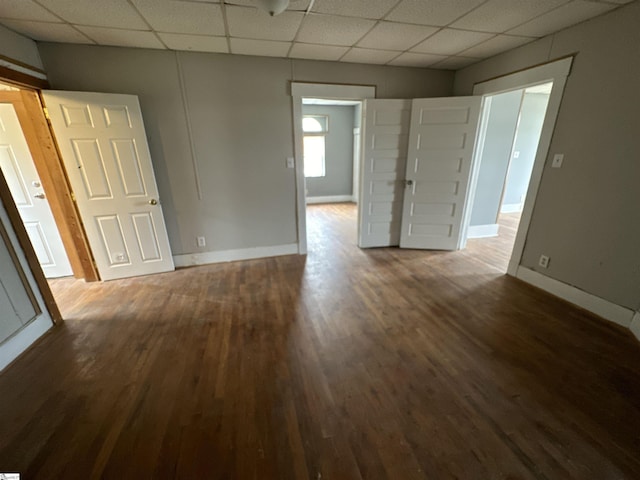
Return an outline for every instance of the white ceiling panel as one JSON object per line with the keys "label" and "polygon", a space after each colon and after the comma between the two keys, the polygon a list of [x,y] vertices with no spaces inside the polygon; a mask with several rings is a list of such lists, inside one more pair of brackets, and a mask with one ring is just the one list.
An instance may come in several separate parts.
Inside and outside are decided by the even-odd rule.
{"label": "white ceiling panel", "polygon": [[392,22],[380,22],[358,43],[358,47],[403,51],[409,49],[424,39],[438,31],[438,27],[433,27],[417,25],[411,25]]}
{"label": "white ceiling panel", "polygon": [[517,35],[541,37],[553,32],[560,30],[588,19],[602,14],[614,8],[614,5],[602,3],[596,3],[591,1],[575,0],[524,24],[509,31],[506,33]]}
{"label": "white ceiling panel", "polygon": [[470,65],[479,61],[477,58],[473,58],[456,56],[451,56],[437,63],[432,66],[434,68],[441,69],[445,69],[456,70]]}
{"label": "white ceiling panel", "polygon": [[502,33],[519,25],[529,21],[537,16],[545,13],[568,2],[570,0],[489,0],[484,4],[455,22],[451,26],[455,28],[498,33]]}
{"label": "white ceiling panel", "polygon": [[316,0],[313,7],[312,11],[328,14],[374,19],[379,19],[386,15],[398,2],[397,0]]}
{"label": "white ceiling panel", "polygon": [[284,12],[276,17],[271,17],[264,12],[254,8],[227,6],[226,11],[229,28],[229,32],[232,37],[236,37],[271,40],[292,41],[296,34],[302,21],[304,14],[297,12]]}
{"label": "white ceiling panel", "polygon": [[535,39],[527,37],[522,37],[506,35],[498,35],[465,51],[461,52],[461,56],[480,58],[487,58],[497,54],[530,42]]}
{"label": "white ceiling panel", "polygon": [[413,52],[438,54],[443,55],[454,55],[479,43],[485,41],[495,35],[490,33],[475,32],[445,28],[410,50]]}
{"label": "white ceiling panel", "polygon": [[341,59],[341,61],[346,62],[372,64],[386,64],[397,56],[402,52],[357,48],[351,48]]}
{"label": "white ceiling panel", "polygon": [[231,38],[231,53],[237,54],[263,56],[286,57],[291,46],[290,42],[271,41]]}
{"label": "white ceiling panel", "polygon": [[162,32],[221,36],[226,34],[220,5],[172,0],[131,0],[154,30]]}
{"label": "white ceiling panel", "polygon": [[91,44],[95,43],[77,30],[68,24],[24,21],[13,20],[2,22],[9,28],[20,33],[28,34],[31,38],[40,41],[56,42],[65,43]]}
{"label": "white ceiling panel", "polygon": [[298,58],[322,60],[338,60],[348,51],[348,47],[304,44],[295,43],[292,48],[289,56],[293,58]]}
{"label": "white ceiling panel", "polygon": [[331,45],[350,46],[359,40],[376,24],[371,20],[312,14],[305,17],[298,35],[297,40],[306,43]]}
{"label": "white ceiling panel", "polygon": [[220,36],[221,37],[180,34],[168,33],[157,33],[160,38],[169,49],[175,50],[222,53],[229,53],[229,50],[226,37]]}
{"label": "white ceiling panel", "polygon": [[101,45],[105,45],[129,47],[141,48],[166,49],[160,41],[153,32],[113,29],[107,28],[86,26],[88,27],[79,26],[77,28],[87,35],[87,36]]}
{"label": "white ceiling panel", "polygon": [[388,63],[391,65],[397,66],[418,67],[428,67],[447,58],[446,56],[407,52],[402,54],[395,59]]}
{"label": "white ceiling panel", "polygon": [[23,20],[41,21],[48,22],[62,22],[62,20],[32,0],[2,0],[0,3],[0,18]]}
{"label": "white ceiling panel", "polygon": [[134,8],[125,0],[94,1],[68,0],[39,0],[40,4],[52,11],[69,23],[90,26],[96,26],[113,27],[127,29],[137,29],[141,30],[148,29],[147,24]]}
{"label": "white ceiling panel", "polygon": [[445,26],[473,9],[484,2],[486,0],[404,0],[384,19],[394,21],[424,25]]}

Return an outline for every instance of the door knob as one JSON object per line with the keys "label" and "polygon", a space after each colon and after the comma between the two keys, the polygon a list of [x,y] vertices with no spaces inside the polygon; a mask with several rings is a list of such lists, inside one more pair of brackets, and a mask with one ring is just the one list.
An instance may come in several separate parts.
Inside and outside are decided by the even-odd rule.
{"label": "door knob", "polygon": [[413,185],[413,181],[411,180],[405,180],[406,187],[407,186],[411,186]]}
{"label": "door knob", "polygon": [[155,205],[154,206],[158,204],[158,201],[156,199],[152,199],[147,202],[151,205]]}
{"label": "door knob", "polygon": [[33,195],[35,199],[36,198],[41,199],[45,199],[45,194],[43,193],[38,193]]}

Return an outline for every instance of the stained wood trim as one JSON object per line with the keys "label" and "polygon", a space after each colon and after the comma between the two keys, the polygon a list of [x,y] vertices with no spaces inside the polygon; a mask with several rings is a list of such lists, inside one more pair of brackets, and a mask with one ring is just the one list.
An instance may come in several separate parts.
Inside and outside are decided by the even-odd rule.
{"label": "stained wood trim", "polygon": [[6,210],[21,247],[23,250],[29,266],[52,320],[56,324],[61,323],[63,319],[38,260],[14,201],[12,197],[5,179],[0,171],[0,198]]}
{"label": "stained wood trim", "polygon": [[0,79],[7,82],[18,86],[30,88],[45,89],[51,88],[48,81],[40,78],[2,66],[0,66]]}
{"label": "stained wood trim", "polygon": [[0,60],[3,60],[9,62],[13,64],[39,73],[46,74],[45,70],[42,69],[16,59],[0,54]]}
{"label": "stained wood trim", "polygon": [[93,259],[79,213],[73,200],[69,183],[54,140],[43,112],[42,107],[38,93],[29,91],[14,92],[21,98],[14,105],[43,187],[71,264],[75,278],[83,278],[89,282],[99,280],[99,275],[93,263]]}

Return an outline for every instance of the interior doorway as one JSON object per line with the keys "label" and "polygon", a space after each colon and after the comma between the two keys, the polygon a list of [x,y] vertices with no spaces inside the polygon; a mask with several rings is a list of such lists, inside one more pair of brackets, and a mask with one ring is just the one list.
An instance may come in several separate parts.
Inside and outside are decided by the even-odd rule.
{"label": "interior doorway", "polygon": [[[334,228],[336,222],[322,222],[323,212],[330,211],[334,213],[357,209],[358,197],[360,158],[360,131],[362,119],[362,101],[303,97],[302,102],[302,121],[306,214],[309,227],[307,234],[310,251],[321,249],[322,239],[326,235],[358,229],[356,221],[335,232],[325,231]],[[344,241],[356,241],[347,234]],[[344,215],[345,222],[354,215]]]}
{"label": "interior doorway", "polygon": [[[15,108],[11,103],[0,103],[0,169],[8,185],[10,193],[18,210],[24,226],[46,278],[56,278],[74,275],[73,271],[59,231],[32,156]],[[0,91],[20,91],[9,85],[0,83]]]}
{"label": "interior doorway", "polygon": [[[522,214],[552,89],[553,81],[486,96],[484,104],[484,125],[482,142],[482,150],[478,157],[479,166],[467,235],[477,250],[483,247],[502,250],[505,256],[510,256]],[[507,264],[501,260],[494,266],[506,272]],[[500,236],[498,240],[488,240]]]}

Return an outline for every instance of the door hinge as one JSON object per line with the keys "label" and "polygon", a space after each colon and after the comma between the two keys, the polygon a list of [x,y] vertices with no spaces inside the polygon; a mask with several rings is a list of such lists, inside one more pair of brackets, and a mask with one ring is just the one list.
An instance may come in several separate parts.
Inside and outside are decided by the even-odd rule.
{"label": "door hinge", "polygon": [[49,121],[51,120],[48,109],[47,107],[43,107],[43,112],[45,117],[47,121]]}
{"label": "door hinge", "polygon": [[70,192],[70,195],[73,202],[76,202],[76,197],[74,192]]}

